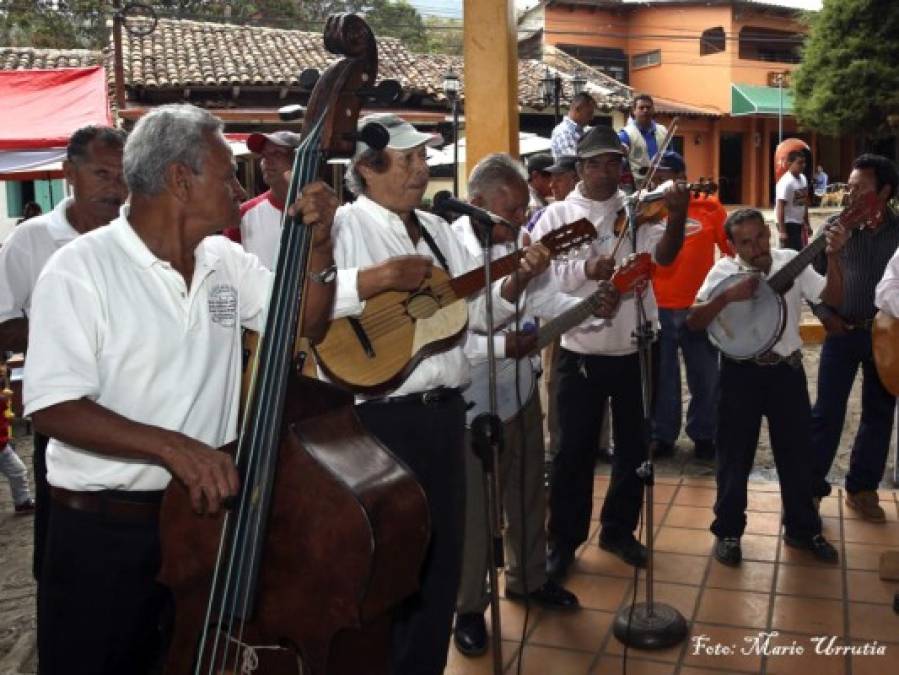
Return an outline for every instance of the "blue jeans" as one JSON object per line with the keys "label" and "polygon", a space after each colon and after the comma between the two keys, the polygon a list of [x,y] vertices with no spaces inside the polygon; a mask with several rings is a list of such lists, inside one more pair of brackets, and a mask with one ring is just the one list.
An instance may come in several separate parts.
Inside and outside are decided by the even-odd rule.
{"label": "blue jeans", "polygon": [[689,309],[673,309],[658,308],[661,327],[660,344],[660,361],[654,420],[653,439],[673,444],[679,436],[682,416],[680,363],[678,357],[678,347],[682,351],[686,368],[687,382],[691,397],[687,412],[686,433],[694,441],[713,441],[716,433],[716,410],[719,392],[719,377],[718,354],[709,341],[705,331],[690,331],[685,322]]}
{"label": "blue jeans", "polygon": [[851,451],[849,469],[845,481],[846,490],[851,493],[877,489],[884,472],[891,438],[896,400],[881,384],[873,360],[870,329],[855,329],[844,335],[828,335],[822,347],[818,378],[817,399],[812,411],[811,419],[813,492],[814,496],[826,496],[831,490],[827,477],[839,445],[844,423],[848,398],[860,365],[863,375],[862,385],[861,418]]}

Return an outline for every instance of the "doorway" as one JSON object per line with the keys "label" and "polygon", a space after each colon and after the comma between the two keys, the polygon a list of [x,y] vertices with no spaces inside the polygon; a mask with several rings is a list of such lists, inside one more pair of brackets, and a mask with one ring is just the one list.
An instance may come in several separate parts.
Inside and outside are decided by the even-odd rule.
{"label": "doorway", "polygon": [[725,204],[743,204],[742,195],[743,140],[743,134],[736,132],[722,132],[720,138],[719,162],[720,174],[718,178],[719,186],[719,197],[721,202]]}

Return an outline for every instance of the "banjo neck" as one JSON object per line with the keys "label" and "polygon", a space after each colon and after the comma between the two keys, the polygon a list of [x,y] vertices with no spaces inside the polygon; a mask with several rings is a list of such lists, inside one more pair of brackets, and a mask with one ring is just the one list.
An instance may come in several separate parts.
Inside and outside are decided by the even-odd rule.
{"label": "banjo neck", "polygon": [[810,264],[815,257],[825,250],[826,244],[826,238],[822,233],[805,247],[793,258],[767,280],[770,287],[779,294],[783,295],[788,291],[796,277]]}

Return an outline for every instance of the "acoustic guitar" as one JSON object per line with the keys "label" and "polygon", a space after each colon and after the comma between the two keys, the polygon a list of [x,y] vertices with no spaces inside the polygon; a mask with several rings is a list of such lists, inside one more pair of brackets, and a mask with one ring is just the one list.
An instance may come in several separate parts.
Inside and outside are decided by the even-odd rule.
{"label": "acoustic guitar", "polygon": [[[536,387],[536,379],[529,358],[505,358],[496,360],[496,413],[502,422],[507,422],[517,414],[521,405],[529,401]],[[601,292],[596,291],[543,325],[538,330],[536,345],[527,356],[533,356],[560,336],[590,318],[599,307]],[[484,360],[471,367],[471,382],[462,393],[468,405],[466,414],[468,425],[480,414],[489,411],[489,362]],[[610,280],[621,295],[631,292],[638,283],[649,278],[654,264],[649,253],[644,252],[629,257],[615,271]]]}
{"label": "acoustic guitar", "polygon": [[[362,314],[357,317],[346,317],[332,321],[325,337],[313,350],[318,363],[328,378],[353,391],[374,394],[394,388],[407,377],[424,357],[448,348],[462,336],[468,325],[468,306],[463,300],[484,288],[486,277],[483,266],[451,279],[441,267],[433,266],[431,275],[418,290],[410,292],[388,291],[369,298]],[[554,257],[579,246],[589,244],[596,236],[596,229],[587,219],[581,219],[546,234],[539,240]],[[515,272],[524,253],[517,251],[494,261],[490,268],[492,279],[498,279]]]}
{"label": "acoustic guitar", "polygon": [[872,342],[875,365],[880,379],[885,388],[894,396],[899,396],[899,319],[881,310],[876,314],[872,328]]}

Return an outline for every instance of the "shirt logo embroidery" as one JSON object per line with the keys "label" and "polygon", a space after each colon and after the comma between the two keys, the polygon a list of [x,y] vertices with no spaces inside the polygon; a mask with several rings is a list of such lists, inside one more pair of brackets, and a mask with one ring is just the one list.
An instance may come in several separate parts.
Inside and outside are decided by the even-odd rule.
{"label": "shirt logo embroidery", "polygon": [[209,291],[208,304],[211,321],[227,328],[235,327],[237,314],[237,293],[235,287],[228,285],[223,284],[215,286]]}

